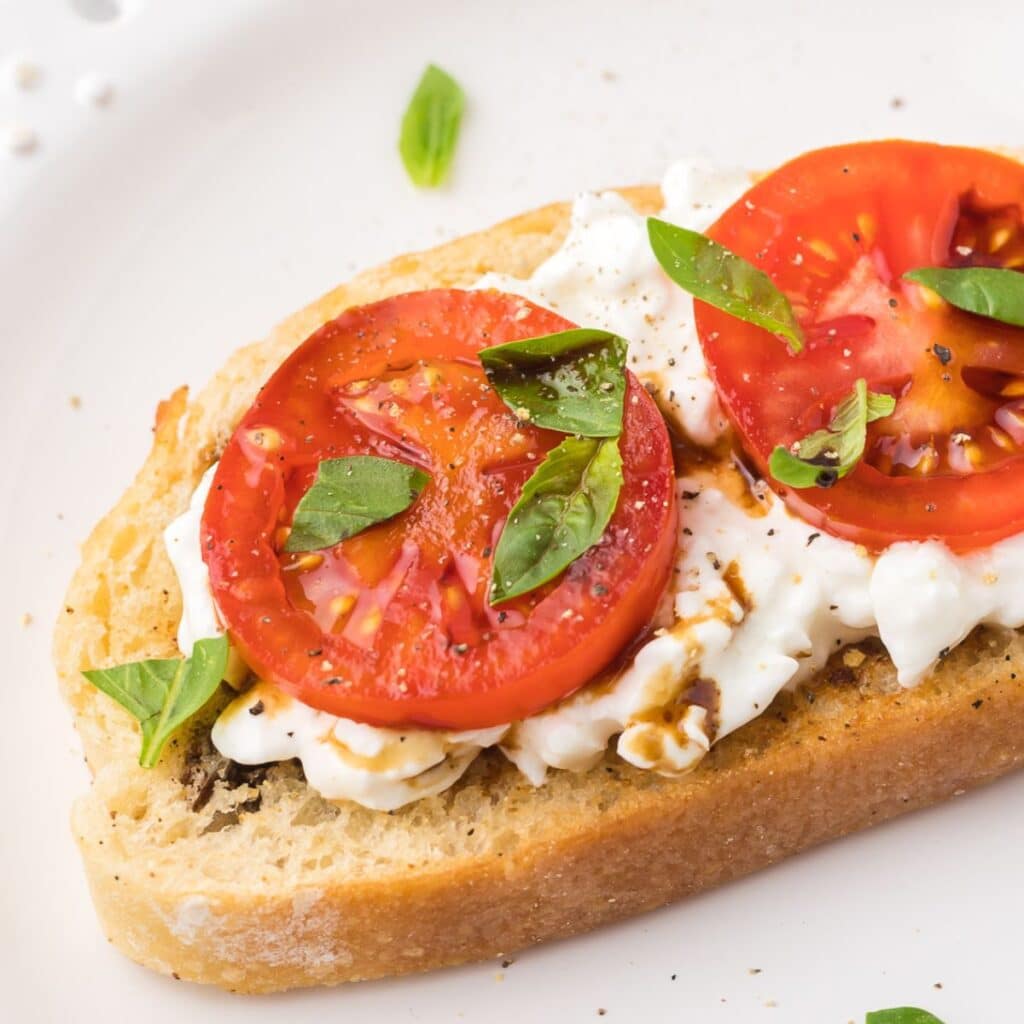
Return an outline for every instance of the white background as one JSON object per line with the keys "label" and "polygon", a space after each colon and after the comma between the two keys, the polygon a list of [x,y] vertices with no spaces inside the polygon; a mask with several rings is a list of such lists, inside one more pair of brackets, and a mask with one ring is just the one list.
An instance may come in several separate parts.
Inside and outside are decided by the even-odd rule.
{"label": "white background", "polygon": [[[0,0],[0,60],[18,53],[40,64],[43,79],[29,92],[0,81],[0,137],[18,123],[39,133],[35,153],[0,157],[0,513],[5,554],[0,624],[5,671],[0,686],[0,1015],[11,1021],[423,1021],[590,1021],[604,1007],[609,1021],[845,1024],[880,1006],[916,1002],[953,1024],[1019,1019],[1024,780],[1014,778],[940,808],[824,848],[697,900],[584,938],[525,952],[504,972],[494,963],[417,978],[253,1000],[174,983],[132,965],[110,949],[97,930],[67,824],[68,804],[87,783],[48,660],[49,636],[80,538],[123,488],[145,452],[155,403],[182,382],[199,383],[235,348],[356,269],[589,187],[654,181],[673,156],[696,154],[761,168],[822,143],[894,135],[983,144],[1024,144],[1023,8],[1019,2],[630,2],[532,3],[120,0],[123,16],[104,25],[85,21],[73,8],[117,5],[117,0]],[[418,193],[405,181],[394,147],[403,104],[428,59],[445,65],[464,83],[470,104],[452,185],[437,194]],[[105,110],[75,103],[74,82],[92,70],[107,75],[117,91]]]}

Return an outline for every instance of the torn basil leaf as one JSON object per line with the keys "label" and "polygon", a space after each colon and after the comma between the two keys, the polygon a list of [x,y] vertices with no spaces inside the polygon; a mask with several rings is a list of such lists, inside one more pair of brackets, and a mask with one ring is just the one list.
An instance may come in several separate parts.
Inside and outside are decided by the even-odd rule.
{"label": "torn basil leaf", "polygon": [[426,472],[401,462],[374,456],[351,456],[321,461],[313,484],[298,503],[284,550],[290,553],[319,550],[330,547],[402,512],[414,502],[431,477]]}
{"label": "torn basil leaf", "polygon": [[627,341],[607,331],[580,328],[508,343],[482,350],[478,355],[491,384],[518,417],[540,427],[591,437],[615,437],[622,429]]}
{"label": "torn basil leaf", "polygon": [[217,689],[226,671],[230,644],[226,636],[196,641],[191,657],[183,659],[146,660],[108,668],[84,671],[83,675],[95,686],[129,711],[141,723],[142,739],[139,764],[150,769],[156,764],[167,741],[177,729],[204,706]]}
{"label": "torn basil leaf", "polygon": [[452,77],[436,65],[430,64],[424,72],[412,97],[402,120],[399,144],[399,151],[408,175],[415,184],[424,187],[436,187],[444,181],[453,159],[465,104],[464,92]]}
{"label": "torn basil leaf", "polygon": [[982,267],[952,268],[927,267],[907,271],[903,277],[930,289],[956,308],[1013,326],[1024,327],[1024,273],[1016,270]]}
{"label": "torn basil leaf", "polygon": [[927,1011],[911,1007],[903,1007],[876,1011],[867,1014],[865,1024],[943,1024],[938,1018]]}
{"label": "torn basil leaf", "polygon": [[851,472],[864,454],[867,424],[891,415],[897,401],[890,395],[868,392],[865,379],[857,379],[852,393],[837,406],[827,429],[815,431],[797,443],[794,450],[779,446],[770,454],[769,469],[772,477],[779,482],[795,488],[828,487]]}
{"label": "torn basil leaf", "polygon": [[623,482],[622,461],[616,438],[600,439],[569,437],[552,449],[525,485],[517,503],[511,510],[495,551],[490,603],[494,605],[526,593],[551,580],[600,540],[613,514]]}
{"label": "torn basil leaf", "polygon": [[650,245],[660,265],[674,282],[695,297],[737,318],[763,328],[785,339],[794,355],[803,350],[803,334],[787,298],[776,286],[769,276],[739,256],[702,234],[650,217],[647,221]]}

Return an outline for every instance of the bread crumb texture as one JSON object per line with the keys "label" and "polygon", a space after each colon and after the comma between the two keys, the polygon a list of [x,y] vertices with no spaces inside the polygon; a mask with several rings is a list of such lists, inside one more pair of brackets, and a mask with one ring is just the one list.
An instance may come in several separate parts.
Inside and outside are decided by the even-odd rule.
{"label": "bread crumb texture", "polygon": [[[73,808],[73,824],[103,928],[119,950],[160,972],[239,991],[260,992],[392,975],[503,955],[536,942],[585,931],[742,875],[811,845],[965,790],[1017,766],[1022,756],[1024,649],[1017,634],[979,630],[915,690],[901,691],[882,649],[863,643],[863,660],[838,657],[807,688],[781,696],[763,716],[719,743],[694,773],[675,781],[634,769],[612,757],[584,776],[558,771],[536,790],[494,751],[481,756],[455,788],[389,814],[326,801],[306,785],[296,762],[250,768],[225,761],[209,744],[209,727],[218,705],[175,737],[155,770],[137,766],[139,739],[135,720],[82,679],[81,670],[152,657],[173,657],[182,599],[161,539],[268,375],[314,329],[352,305],[424,287],[469,285],[489,270],[525,277],[562,242],[570,208],[553,205],[431,251],[402,257],[335,290],[287,320],[266,341],[238,351],[194,401],[180,388],[158,409],[152,453],[125,495],[88,538],[56,629],[55,658],[62,690],[73,711],[95,781]],[[624,193],[643,212],[660,208],[658,190],[643,187]]]}

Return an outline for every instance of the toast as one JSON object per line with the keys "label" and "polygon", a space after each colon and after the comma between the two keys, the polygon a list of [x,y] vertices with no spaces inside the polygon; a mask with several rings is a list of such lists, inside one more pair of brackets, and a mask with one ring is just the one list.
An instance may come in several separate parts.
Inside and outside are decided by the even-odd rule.
{"label": "toast", "polygon": [[[1018,633],[978,629],[914,690],[902,690],[880,645],[864,644],[856,656],[838,654],[817,677],[717,744],[692,774],[674,780],[632,768],[610,755],[588,774],[556,772],[537,790],[494,750],[482,755],[453,789],[388,814],[322,800],[292,763],[246,768],[220,758],[209,742],[210,722],[230,697],[226,691],[172,741],[155,770],[137,765],[138,727],[132,716],[84,681],[81,669],[153,657],[174,657],[182,598],[162,541],[162,529],[179,514],[264,380],[298,343],[349,306],[420,288],[469,285],[489,271],[525,277],[560,245],[568,226],[570,205],[557,203],[430,251],[401,257],[334,290],[284,322],[267,340],[237,352],[196,399],[178,390],[158,410],[153,449],[134,483],[87,540],[57,627],[54,652],[63,693],[73,710],[94,782],[73,808],[73,827],[103,927],[113,944],[133,959],[165,974],[243,992],[264,992],[394,975],[498,956],[537,942],[572,935],[722,883],[813,845],[951,796],[1007,772],[1024,760],[1024,643]],[[641,213],[660,209],[660,190],[648,187],[621,190]]]}

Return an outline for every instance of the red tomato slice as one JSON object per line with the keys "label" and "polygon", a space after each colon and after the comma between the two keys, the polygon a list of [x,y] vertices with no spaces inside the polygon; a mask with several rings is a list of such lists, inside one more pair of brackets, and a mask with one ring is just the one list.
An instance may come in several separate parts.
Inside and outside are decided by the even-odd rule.
{"label": "red tomato slice", "polygon": [[[594,677],[650,622],[672,568],[676,536],[674,473],[668,434],[654,402],[629,373],[621,447],[625,483],[605,537],[547,586],[493,609],[487,601],[494,548],[509,511],[534,467],[563,435],[519,423],[489,384],[476,357],[482,347],[572,328],[571,323],[522,299],[497,292],[439,290],[404,295],[348,311],[316,332],[273,374],[224,450],[204,514],[202,535],[215,600],[235,644],[255,671],[313,707],[370,724],[470,729],[523,718],[567,695]],[[433,477],[408,511],[320,553],[289,554],[282,551],[295,506],[312,483],[321,459],[369,453],[417,465]]]}
{"label": "red tomato slice", "polygon": [[989,152],[910,142],[894,141],[833,147],[801,156],[758,183],[711,228],[709,235],[768,273],[790,300],[808,338],[804,352],[795,356],[774,335],[697,302],[696,320],[704,352],[723,403],[747,450],[766,479],[768,458],[775,445],[788,445],[827,423],[835,407],[862,376],[872,389],[898,398],[894,415],[869,427],[867,453],[855,471],[829,489],[778,489],[795,512],[820,528],[877,549],[897,540],[939,538],[957,550],[969,550],[1024,530],[1024,331],[954,309],[925,289],[900,279],[904,271],[923,266],[1024,268],[1024,165]]}

